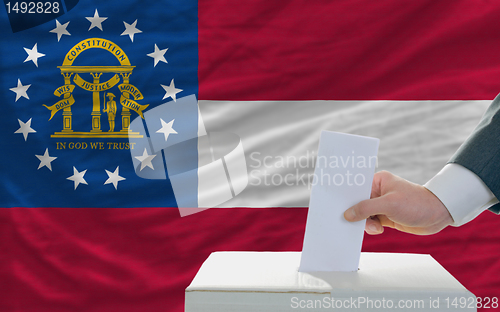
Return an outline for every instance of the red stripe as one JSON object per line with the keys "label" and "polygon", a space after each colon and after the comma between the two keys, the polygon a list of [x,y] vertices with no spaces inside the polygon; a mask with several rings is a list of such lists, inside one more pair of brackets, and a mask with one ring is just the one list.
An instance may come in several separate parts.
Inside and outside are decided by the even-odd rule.
{"label": "red stripe", "polygon": [[350,0],[340,1],[315,1],[295,0],[283,2],[262,0],[244,1],[212,0],[199,3],[199,98],[205,100],[319,100],[323,99],[342,100],[490,100],[500,91],[500,29],[498,22],[500,3],[493,1],[407,1],[403,3],[391,0],[375,1]]}
{"label": "red stripe", "polygon": [[[2,277],[0,311],[46,312],[73,311],[121,311],[125,312],[154,311],[183,311],[184,291],[205,259],[214,251],[301,251],[307,212],[305,208],[248,209],[212,209],[184,218],[179,217],[177,209],[162,208],[113,209],[0,209],[0,219],[16,227],[4,232],[0,241]],[[462,228],[449,228],[434,236],[419,237],[390,230],[379,236],[366,236],[362,250],[419,253],[430,254],[436,259],[467,288],[479,297],[498,296],[500,289],[499,275],[500,269],[497,231],[500,220],[488,211]]]}

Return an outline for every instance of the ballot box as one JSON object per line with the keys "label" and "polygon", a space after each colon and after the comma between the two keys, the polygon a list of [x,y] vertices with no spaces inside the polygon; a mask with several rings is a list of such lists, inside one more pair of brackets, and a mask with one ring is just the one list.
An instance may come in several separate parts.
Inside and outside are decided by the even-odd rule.
{"label": "ballot box", "polygon": [[240,312],[327,311],[476,311],[476,298],[434,259],[430,255],[395,253],[361,253],[358,272],[311,272],[307,273],[298,271],[301,256],[301,252],[214,252],[206,260],[185,292],[185,312],[222,312],[227,311]]}

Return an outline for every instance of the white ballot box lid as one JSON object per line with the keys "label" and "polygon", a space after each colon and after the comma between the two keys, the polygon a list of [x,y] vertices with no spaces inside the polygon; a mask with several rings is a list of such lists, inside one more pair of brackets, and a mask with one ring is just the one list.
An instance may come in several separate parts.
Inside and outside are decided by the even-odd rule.
{"label": "white ballot box lid", "polygon": [[360,263],[358,272],[298,272],[301,252],[215,252],[210,255],[186,290],[185,312],[230,311],[318,311],[332,309],[339,311],[382,311],[393,309],[408,311],[416,310],[423,311],[475,311],[475,297],[435,260],[430,255],[391,253],[361,253]]}

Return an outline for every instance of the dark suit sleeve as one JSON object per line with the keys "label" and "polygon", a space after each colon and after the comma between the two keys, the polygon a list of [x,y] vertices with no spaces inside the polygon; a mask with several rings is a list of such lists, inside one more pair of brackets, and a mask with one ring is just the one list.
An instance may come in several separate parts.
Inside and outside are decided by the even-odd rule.
{"label": "dark suit sleeve", "polygon": [[[500,199],[500,93],[493,101],[482,118],[478,125],[469,137],[461,146],[450,160],[449,163],[455,163],[463,166],[476,174],[487,186],[498,199]],[[500,203],[489,208],[489,210],[499,214],[500,212]]]}

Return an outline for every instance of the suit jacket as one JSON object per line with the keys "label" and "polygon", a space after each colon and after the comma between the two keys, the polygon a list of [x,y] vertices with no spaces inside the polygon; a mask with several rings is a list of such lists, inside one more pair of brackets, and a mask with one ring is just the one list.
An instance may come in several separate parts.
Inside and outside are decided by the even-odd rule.
{"label": "suit jacket", "polygon": [[[461,146],[449,161],[449,163],[455,163],[463,166],[476,174],[487,186],[496,197],[498,199],[500,199],[500,93],[493,101],[485,113],[478,125],[469,137]],[[489,210],[499,214],[500,212],[500,203],[489,208]]]}

